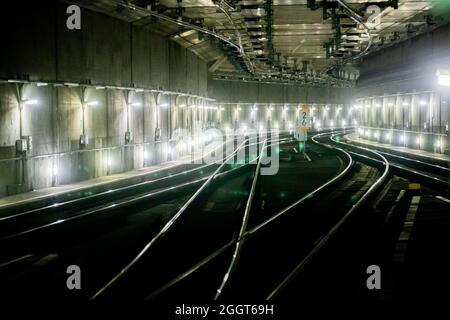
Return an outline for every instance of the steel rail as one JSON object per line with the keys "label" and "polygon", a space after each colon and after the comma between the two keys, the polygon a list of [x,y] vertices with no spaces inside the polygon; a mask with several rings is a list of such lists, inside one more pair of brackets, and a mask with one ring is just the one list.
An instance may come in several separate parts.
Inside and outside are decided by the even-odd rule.
{"label": "steel rail", "polygon": [[[397,162],[389,161],[391,167],[397,171],[401,175],[405,176],[413,174],[414,175],[424,179],[428,182],[434,183],[438,183],[444,187],[447,186],[448,188],[448,180],[439,178],[440,177],[424,173],[406,165],[403,165]],[[443,170],[449,171],[450,170],[444,167],[426,163],[419,160],[411,159],[406,157],[398,156],[379,151],[377,149],[376,153],[384,154],[388,156],[397,157],[406,161],[413,162],[418,162],[422,165],[429,165],[430,167],[437,168]],[[332,140],[335,142],[353,148],[365,150],[372,150],[357,145],[345,143],[340,141]]]}
{"label": "steel rail", "polygon": [[[195,272],[216,258],[222,253],[226,251],[229,248],[237,243],[237,241],[241,241],[255,235],[259,231],[261,230],[283,214],[302,203],[315,194],[323,190],[341,179],[349,170],[353,164],[353,160],[349,153],[342,149],[338,148],[333,148],[341,152],[349,159],[349,163],[344,170],[321,186],[279,212],[276,217],[272,217],[250,230],[245,232],[240,238],[234,239],[195,264],[165,284],[149,294],[145,298],[145,300],[150,300],[161,294],[170,288]],[[315,138],[328,134],[326,133],[320,133],[311,138],[316,144],[324,146],[328,148],[333,149],[330,145],[326,145],[315,141]]]}
{"label": "steel rail", "polygon": [[239,258],[241,251],[243,245],[245,240],[243,236],[246,230],[253,201],[257,183],[261,166],[261,162],[267,141],[268,140],[264,140],[255,171],[252,183],[246,205],[239,233],[237,236],[237,241],[235,245],[235,249],[230,263],[227,271],[225,274],[221,284],[217,290],[215,295],[214,300],[218,300],[220,296],[230,281],[233,274],[236,268]]}
{"label": "steel rail", "polygon": [[[374,154],[380,158],[381,158],[384,164],[384,170],[381,175],[350,209],[346,213],[333,228],[328,231],[320,240],[303,260],[290,272],[288,276],[284,278],[280,284],[267,296],[266,300],[271,300],[275,299],[283,292],[286,287],[297,275],[300,272],[306,267],[321,250],[336,234],[341,228],[353,215],[383,184],[389,176],[389,163],[384,156],[374,151],[367,149],[364,150]],[[333,135],[329,138],[332,139]]]}
{"label": "steel rail", "polygon": [[[97,298],[101,295],[115,283],[130,271],[136,264],[144,255],[150,249],[166,234],[171,227],[179,218],[186,210],[189,206],[211,182],[223,167],[227,161],[237,153],[239,149],[236,149],[213,173],[196,191],[184,204],[156,235],[150,240],[132,261],[128,264],[114,277],[91,297],[91,301]],[[240,147],[246,143],[247,139],[238,146]]]}
{"label": "steel rail", "polygon": [[[213,165],[217,163],[210,163],[191,169],[174,174],[170,174],[170,173],[166,176],[152,180],[142,182],[97,193],[92,195],[74,199],[41,207],[26,211],[15,214],[8,215],[0,218],[0,222],[19,217],[33,213],[36,214],[40,212],[45,210],[58,208],[60,210],[65,208],[63,207],[79,202],[83,202],[101,197],[107,195],[111,195],[114,193],[134,188],[151,184],[184,175],[187,173],[193,172],[204,169]],[[160,171],[173,169],[181,166],[189,164],[198,159],[203,159],[201,156],[193,160],[188,160],[181,163],[147,173],[150,175],[156,173]],[[207,151],[207,153],[212,153],[221,148],[228,143],[233,141],[230,139],[224,143],[210,151]],[[8,205],[4,208],[0,206],[0,211],[5,210],[5,208],[9,208],[14,205]],[[253,137],[249,138],[249,142],[258,138],[257,137]],[[253,143],[248,146],[256,144],[257,143]],[[226,158],[222,158],[222,162],[223,160]]]}
{"label": "steel rail", "polygon": [[[215,173],[219,171],[223,165],[223,163],[208,179],[186,203],[183,206],[165,226],[141,251],[128,265],[124,268],[112,279],[104,286],[95,293],[91,298],[91,300],[95,300],[116,282],[126,274],[152,246],[158,240],[167,232],[170,227],[187,208],[198,195],[204,188],[202,188],[215,178]],[[241,148],[239,148],[231,154],[228,158],[234,157],[234,154]],[[241,147],[248,139],[239,145]],[[286,143],[290,141],[281,142],[278,144]],[[208,259],[205,263],[211,260]],[[229,243],[236,243],[233,241]],[[262,142],[257,142],[257,144]],[[225,250],[225,248],[222,249]]]}
{"label": "steel rail", "polygon": [[[94,199],[106,195],[111,195],[114,193],[134,188],[151,184],[180,176],[186,173],[194,172],[206,168],[215,164],[216,163],[210,163],[212,164],[207,164],[191,169],[174,174],[170,174],[170,173],[166,176],[152,180],[142,182],[98,193],[88,196],[74,199],[46,206],[41,207],[26,211],[15,214],[9,215],[4,217],[0,217],[0,222],[25,215],[45,210],[54,208],[63,209],[63,207],[67,205]],[[179,164],[177,164],[148,173],[149,176],[159,171],[172,169],[191,163],[196,160],[205,158],[204,157],[199,157],[193,160],[188,160]],[[230,139],[216,148],[207,152],[210,153],[215,152],[231,141]],[[0,211],[5,209],[0,207]],[[12,206],[6,206],[9,208]]]}
{"label": "steel rail", "polygon": [[[191,180],[187,182],[184,182],[178,185],[165,188],[157,191],[146,193],[142,195],[120,202],[102,206],[96,209],[92,210],[88,210],[84,212],[69,217],[64,219],[59,219],[55,221],[42,225],[19,232],[13,234],[3,238],[0,238],[0,242],[1,241],[17,237],[37,231],[41,230],[58,225],[60,225],[65,222],[72,221],[88,216],[95,214],[99,214],[112,209],[117,209],[123,206],[126,206],[143,200],[144,199],[151,198],[165,193],[172,192],[177,189],[181,189],[191,185],[194,185],[208,179],[212,175],[209,175],[202,178],[196,179]],[[217,174],[215,178],[221,177],[226,175],[232,172],[240,169],[244,166],[249,164],[252,162],[248,162],[250,163]],[[262,143],[263,142],[249,144],[249,146]],[[239,148],[235,150],[238,151],[243,148]],[[222,163],[226,163],[225,161]]]}

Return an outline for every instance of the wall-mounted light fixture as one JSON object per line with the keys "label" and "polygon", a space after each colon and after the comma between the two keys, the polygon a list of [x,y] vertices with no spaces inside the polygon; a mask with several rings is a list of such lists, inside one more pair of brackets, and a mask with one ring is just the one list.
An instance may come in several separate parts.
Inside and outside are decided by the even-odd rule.
{"label": "wall-mounted light fixture", "polygon": [[440,69],[438,71],[437,69],[436,75],[438,80],[438,84],[442,86],[450,86],[450,70],[446,70]]}
{"label": "wall-mounted light fixture", "polygon": [[39,101],[34,99],[32,100],[24,100],[22,101],[23,105],[38,105],[39,103]]}
{"label": "wall-mounted light fixture", "polygon": [[91,102],[86,102],[86,105],[89,106],[98,106],[99,104],[99,102],[97,101],[89,101]]}
{"label": "wall-mounted light fixture", "polygon": [[67,82],[63,84],[69,87],[77,87],[80,85],[77,83],[71,83]]}

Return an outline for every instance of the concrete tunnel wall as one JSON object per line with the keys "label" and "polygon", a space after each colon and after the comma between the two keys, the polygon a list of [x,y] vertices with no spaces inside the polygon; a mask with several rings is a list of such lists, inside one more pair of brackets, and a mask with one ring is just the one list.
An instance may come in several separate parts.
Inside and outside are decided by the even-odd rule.
{"label": "concrete tunnel wall", "polygon": [[215,119],[217,126],[223,129],[228,128],[233,130],[245,128],[258,130],[263,129],[271,129],[290,130],[294,128],[299,119],[299,106],[309,106],[313,128],[327,128],[354,125],[356,120],[351,106],[353,89],[347,88],[302,86],[291,84],[276,84],[249,82],[221,80],[209,80],[208,85],[209,94],[215,98],[221,111]]}
{"label": "concrete tunnel wall", "polygon": [[[81,87],[24,84],[22,100],[38,100],[38,105],[25,105],[23,109],[23,136],[33,136],[33,149],[28,152],[26,161],[17,158],[15,142],[20,136],[18,85],[14,83],[0,83],[0,196],[88,179],[138,168],[167,160],[167,154],[162,151],[176,128],[188,125],[187,112],[175,107],[175,96],[163,96],[162,100],[167,107],[157,106],[155,94],[148,92],[134,92],[130,102],[138,102],[140,106],[130,106],[130,129],[134,137],[132,143],[125,145],[125,133],[127,129],[127,103],[125,90],[88,88],[85,93],[86,101],[96,101],[98,105],[86,107],[85,122],[85,131],[90,141],[85,148],[80,148],[79,139],[82,129]],[[82,9],[82,30],[70,30],[66,28],[66,4],[52,1],[46,6],[38,4],[28,4],[27,10],[21,10],[19,4],[6,3],[4,12],[21,12],[21,19],[1,21],[2,39],[7,45],[0,50],[0,79],[25,79],[35,82],[89,83],[100,86],[121,86],[182,92],[200,96],[207,96],[207,64],[196,55],[163,37],[120,20],[98,13]],[[191,109],[189,113],[190,119],[206,122],[212,111],[205,109]],[[155,143],[155,132],[157,121],[161,131],[161,143]],[[189,103],[206,104],[202,101],[193,100]]]}
{"label": "concrete tunnel wall", "polygon": [[391,144],[441,153],[448,153],[450,144],[448,132],[450,117],[450,91],[448,87],[438,85],[436,73],[439,69],[450,70],[450,23],[437,27],[433,30],[408,40],[375,52],[364,58],[360,66],[361,74],[356,87],[354,104],[358,106],[361,122],[365,128],[360,130],[361,137],[386,143]]}

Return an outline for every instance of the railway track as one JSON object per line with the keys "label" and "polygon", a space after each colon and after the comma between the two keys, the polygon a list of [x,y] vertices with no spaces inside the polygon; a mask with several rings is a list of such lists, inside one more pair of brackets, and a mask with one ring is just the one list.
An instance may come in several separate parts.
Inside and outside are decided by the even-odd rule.
{"label": "railway track", "polygon": [[[194,294],[190,286],[195,284],[198,286],[202,283],[208,283],[201,280],[207,278],[217,283],[215,298],[231,297],[235,298],[248,296],[251,290],[251,297],[256,299],[264,296],[258,296],[265,288],[256,288],[252,279],[257,279],[260,271],[256,272],[254,266],[267,266],[267,252],[269,247],[278,247],[272,241],[280,240],[287,235],[291,236],[297,233],[285,230],[275,230],[282,225],[290,225],[295,230],[297,225],[284,219],[293,209],[310,199],[311,195],[327,188],[346,176],[352,167],[351,157],[345,151],[341,151],[348,162],[344,169],[326,183],[279,212],[274,214],[268,219],[261,223],[247,229],[248,216],[256,212],[251,212],[251,196],[248,200],[239,229],[239,233],[229,242],[182,273],[156,290],[147,295],[147,300],[176,298],[188,294]],[[208,284],[204,290],[209,290],[211,299],[213,291]],[[256,179],[254,178],[252,185],[251,192],[255,190]],[[270,285],[267,276],[264,281],[264,286]],[[279,263],[285,268],[290,266],[283,261]],[[283,242],[295,243],[285,238]],[[222,269],[222,279],[217,268]],[[248,270],[243,269],[242,265],[249,266]],[[267,236],[266,232],[272,233],[273,237]],[[367,174],[371,175],[374,173],[369,170]],[[297,258],[290,255],[290,260]],[[263,257],[263,265],[259,257]],[[243,244],[250,241],[252,244]],[[228,267],[224,269],[223,264]],[[248,282],[244,286],[243,282]]]}
{"label": "railway track", "polygon": [[[348,166],[338,175],[325,184],[253,228],[242,233],[236,238],[156,290],[147,295],[146,299],[153,301],[166,301],[170,299],[194,292],[188,288],[199,283],[208,272],[200,271],[216,261],[216,268],[225,262],[222,257],[226,254],[230,255],[233,247],[235,247],[231,262],[215,294],[215,298],[243,298],[247,297],[273,299],[283,296],[285,290],[298,275],[303,272],[330,243],[341,232],[355,222],[355,213],[364,209],[375,200],[379,204],[388,194],[392,187],[391,167],[394,167],[397,173],[398,164],[389,162],[383,154],[367,149],[361,148],[345,151],[340,145],[338,149],[348,158]],[[324,197],[318,195],[340,181],[339,191],[334,191]],[[253,238],[255,242],[246,244],[247,255],[242,258],[243,242]],[[323,224],[314,233],[309,229],[319,224]],[[301,233],[304,239],[292,238],[296,233]],[[306,211],[310,217],[297,218]],[[282,251],[286,249],[289,253],[287,261]],[[233,277],[235,278],[234,284],[229,284],[230,288],[225,290]],[[287,216],[291,217],[283,223],[279,221]],[[327,143],[326,147],[335,149],[337,147]],[[307,201],[316,196],[314,204]],[[326,203],[315,208],[317,202]],[[354,175],[356,165],[358,174]],[[274,255],[268,258],[268,252]],[[284,272],[285,278],[279,278]],[[271,286],[271,281],[273,290],[267,291]],[[424,176],[423,171],[417,176]],[[298,214],[296,221],[294,212]],[[274,270],[279,274],[274,276]],[[276,220],[279,225],[277,231]],[[318,135],[315,140],[322,136]],[[325,144],[316,140],[315,142]]]}
{"label": "railway track", "polygon": [[[153,304],[170,299],[208,299],[221,300],[230,298],[277,299],[303,298],[314,291],[315,285],[334,281],[328,277],[317,280],[318,274],[326,273],[326,263],[340,261],[332,251],[342,252],[343,243],[350,248],[356,236],[364,239],[372,249],[375,245],[367,235],[376,235],[387,249],[405,214],[405,205],[398,204],[398,184],[404,186],[407,181],[421,182],[432,188],[443,188],[449,186],[444,177],[449,169],[442,166],[349,144],[342,141],[342,132],[317,134],[312,140],[316,147],[339,155],[342,167],[325,182],[300,197],[290,199],[292,203],[280,209],[263,204],[271,201],[271,196],[261,197],[263,180],[260,176],[262,152],[267,141],[256,142],[261,146],[254,170],[247,170],[251,166],[229,167],[224,171],[225,165],[193,167],[189,172],[197,172],[195,179],[181,179],[185,175],[181,172],[158,179],[172,183],[180,176],[180,183],[166,188],[162,187],[123,199],[124,205],[115,209],[108,204],[90,210],[101,215],[102,211],[133,208],[138,214],[144,212],[145,220],[135,218],[143,227],[138,241],[136,235],[131,236],[132,241],[117,250],[112,249],[105,256],[118,255],[99,279],[89,279],[90,285],[81,298],[84,302],[87,297],[94,301],[115,300],[139,301],[143,299]],[[106,245],[104,241],[131,238],[125,227],[116,234],[102,236],[94,242],[92,237],[72,242],[72,249],[63,260],[78,261],[82,266],[86,259],[84,251],[95,242],[93,254],[98,254]],[[171,206],[171,212],[166,214],[166,219],[150,232],[146,229],[152,209],[148,210],[148,200],[154,196],[156,200],[160,194],[168,196],[161,202]],[[364,263],[357,259],[354,248],[341,255],[354,263],[349,271],[338,267],[341,273],[351,277],[358,273],[354,266],[363,267],[369,257],[365,255]],[[58,293],[58,283],[66,276],[59,265],[55,265],[50,279],[40,286]],[[279,147],[288,146],[284,153],[294,148],[289,137],[279,140]],[[97,275],[107,263],[96,266],[91,263],[88,269]],[[33,232],[13,232],[5,241]],[[80,230],[86,223],[83,213],[79,213],[81,223],[74,228]],[[21,212],[6,220],[26,217],[31,214]],[[49,242],[61,233],[44,233]],[[394,207],[394,213],[384,209],[380,215],[380,207]],[[360,213],[367,211],[379,213],[368,217]],[[95,236],[101,234],[96,217]],[[24,262],[33,258],[22,252]],[[138,200],[142,195],[145,205],[140,207]],[[152,185],[152,180],[135,186]],[[116,227],[124,222],[122,213]],[[79,219],[69,214],[68,221]],[[336,285],[345,285],[344,281],[335,281]],[[358,243],[357,248],[362,251],[365,247]],[[357,287],[354,277],[351,283]],[[412,198],[405,197],[404,203]],[[152,208],[158,207],[157,200]],[[235,190],[231,194],[225,190]],[[380,251],[376,257],[384,255]]]}
{"label": "railway track", "polygon": [[[17,276],[8,276],[17,272],[12,266],[26,269],[27,263],[33,265],[40,264],[42,259],[47,260],[51,257],[59,256],[57,260],[67,261],[71,259],[80,262],[79,256],[89,255],[91,251],[100,251],[107,245],[101,234],[106,233],[111,233],[110,229],[118,229],[119,233],[113,241],[126,237],[130,247],[141,247],[144,242],[136,235],[119,235],[124,230],[133,229],[122,225],[129,224],[129,220],[135,219],[134,225],[142,224],[142,229],[132,231],[143,237],[143,232],[147,232],[146,238],[152,234],[156,237],[167,230],[167,226],[173,223],[173,217],[195,192],[208,181],[214,179],[218,181],[245,173],[245,169],[248,165],[232,166],[223,161],[223,165],[205,165],[193,168],[187,172],[179,172],[135,185],[106,192],[106,195],[119,194],[125,190],[140,191],[124,198],[109,200],[100,199],[105,194],[95,195],[94,199],[98,198],[99,206],[93,208],[88,206],[86,211],[77,211],[87,202],[83,199],[62,203],[57,206],[46,206],[34,209],[29,212],[18,212],[6,217],[2,222],[7,230],[7,224],[12,225],[16,228],[0,241],[2,249],[2,256],[7,257],[10,252],[9,260],[14,263],[2,263],[0,269],[1,278],[8,280],[1,283],[2,287],[13,291],[15,286],[18,292],[31,286],[33,282],[21,287],[19,283],[23,283],[30,277],[37,277],[42,271],[18,272]],[[49,263],[51,271],[46,271],[38,285],[53,287],[58,279],[65,277],[62,267],[63,263]],[[169,206],[170,210],[158,214],[163,216],[160,221],[152,221],[154,215],[158,213],[151,210],[162,206]],[[120,261],[129,260],[137,251],[127,249],[127,253],[120,252]],[[42,225],[43,215],[49,215],[48,219],[58,219]],[[142,187],[146,187],[152,186],[151,190],[141,191]],[[55,218],[54,212],[55,208],[60,210]],[[235,152],[245,147],[244,142]],[[145,219],[136,218],[140,215],[145,215]],[[34,220],[38,211],[40,219]],[[63,208],[68,208],[66,212],[60,213]],[[32,227],[35,221],[41,224]],[[83,204],[79,207],[75,206],[78,202]],[[49,252],[59,252],[56,254],[45,254]],[[180,180],[178,184],[172,185],[178,179]],[[25,221],[21,224],[17,224],[21,220]],[[224,169],[219,173],[219,167]],[[96,248],[90,251],[89,247]],[[24,279],[19,279],[25,274]],[[98,269],[95,265],[92,269]],[[61,214],[65,216],[63,220]]]}
{"label": "railway track", "polygon": [[[342,142],[340,138],[341,134],[334,134],[329,136],[332,143],[344,149],[354,157],[366,162],[381,163],[380,159],[369,155],[369,153],[382,155],[385,159],[385,165],[390,167],[389,175],[383,187],[379,189],[378,194],[363,206],[360,214],[356,215],[349,221],[342,220],[314,246],[310,253],[315,259],[304,259],[283,279],[267,298],[283,300],[314,301],[320,299],[332,301],[353,299],[363,301],[380,301],[391,298],[389,295],[371,292],[367,289],[365,281],[367,277],[366,268],[371,265],[381,266],[382,270],[392,273],[393,261],[397,260],[399,255],[404,258],[406,251],[405,243],[398,240],[404,238],[407,215],[411,213],[411,209],[417,204],[421,194],[425,197],[434,197],[445,192],[449,185],[444,176],[449,173],[447,168],[433,164],[429,164],[422,161],[349,144]],[[418,183],[422,183],[427,186],[424,191],[408,190],[409,183]],[[329,238],[340,224],[341,231],[330,244]]]}

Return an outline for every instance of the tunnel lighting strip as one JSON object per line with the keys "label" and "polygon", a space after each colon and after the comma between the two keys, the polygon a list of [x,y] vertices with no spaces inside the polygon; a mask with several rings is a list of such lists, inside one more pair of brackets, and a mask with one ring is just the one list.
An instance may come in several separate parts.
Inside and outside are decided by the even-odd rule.
{"label": "tunnel lighting strip", "polygon": [[246,102],[242,103],[238,102],[228,102],[226,103],[216,102],[213,104],[222,105],[259,105],[257,106],[266,105],[270,105],[274,106],[277,105],[298,106],[307,105],[312,107],[317,106],[328,106],[332,107],[345,106],[351,106],[351,104],[345,103],[332,104],[318,103],[304,103],[300,102],[298,103],[268,102]]}
{"label": "tunnel lighting strip", "polygon": [[33,84],[39,87],[47,85],[51,85],[57,87],[66,86],[72,88],[76,87],[93,88],[97,90],[111,89],[118,90],[123,90],[134,91],[138,93],[143,92],[160,93],[164,95],[171,95],[184,96],[212,102],[217,101],[214,99],[202,96],[179,92],[162,90],[156,89],[138,88],[132,87],[118,86],[95,84],[71,83],[66,82],[46,81],[41,80],[37,81],[33,81],[12,79],[4,79],[0,81],[0,83],[8,83],[29,84]]}

